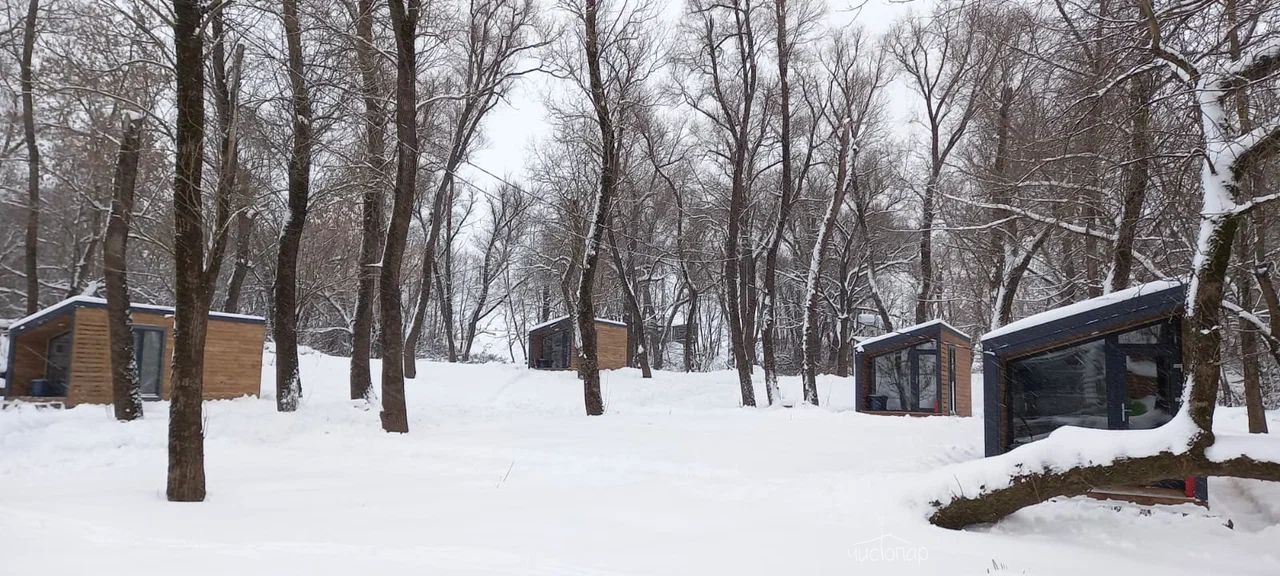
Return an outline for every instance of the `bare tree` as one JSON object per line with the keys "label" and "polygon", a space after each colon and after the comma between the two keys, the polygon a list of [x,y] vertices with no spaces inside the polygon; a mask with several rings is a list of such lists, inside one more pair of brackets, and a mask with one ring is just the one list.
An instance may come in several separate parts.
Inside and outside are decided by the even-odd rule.
{"label": "bare tree", "polygon": [[589,79],[589,94],[600,135],[601,163],[598,192],[593,202],[588,231],[583,241],[582,258],[576,297],[576,339],[579,358],[578,373],[583,382],[585,407],[588,415],[602,415],[604,410],[599,375],[593,292],[596,269],[610,212],[610,204],[615,194],[619,177],[619,148],[601,64],[601,38],[598,25],[599,7],[597,0],[586,0],[585,9],[581,15],[584,27],[584,50]]}
{"label": "bare tree", "polygon": [[298,363],[297,321],[297,268],[298,254],[308,210],[312,158],[313,118],[302,53],[302,32],[298,14],[298,0],[283,0],[283,19],[288,57],[288,71],[292,97],[292,121],[293,141],[288,164],[288,214],[279,245],[273,303],[273,336],[276,348],[276,394],[277,410],[284,412],[295,411],[302,392]]}
{"label": "bare tree", "polygon": [[424,244],[421,288],[411,327],[405,339],[404,360],[406,378],[416,376],[416,351],[430,294],[440,228],[451,205],[447,202],[456,171],[471,150],[482,122],[514,80],[537,69],[521,69],[517,67],[521,58],[527,53],[545,44],[533,36],[537,25],[536,12],[531,0],[476,0],[469,5],[465,46],[466,60],[460,75],[463,93],[459,97],[460,107],[454,119],[440,177],[436,183],[429,227]]}
{"label": "bare tree", "polygon": [[422,5],[420,0],[389,0],[391,19],[396,48],[396,89],[395,93],[397,164],[392,211],[384,246],[379,284],[381,326],[380,339],[384,357],[391,360],[382,362],[382,427],[386,432],[408,433],[408,422],[404,393],[404,364],[394,360],[403,357],[403,323],[401,313],[400,277],[408,231],[413,208],[418,163],[419,141],[417,131],[417,74],[415,41]]}
{"label": "bare tree", "polygon": [[173,0],[173,26],[177,88],[176,170],[173,199],[174,211],[175,324],[172,363],[167,496],[170,501],[203,501],[205,493],[202,408],[204,348],[207,321],[208,295],[204,274],[204,234],[200,180],[203,166],[204,112],[204,88],[203,35],[201,31],[201,9],[198,0]]}
{"label": "bare tree", "polygon": [[906,75],[909,83],[922,99],[928,136],[927,173],[921,199],[919,257],[920,263],[919,288],[914,317],[916,323],[926,322],[935,304],[935,274],[933,240],[938,192],[944,169],[952,152],[961,141],[976,110],[973,93],[990,71],[982,39],[974,36],[975,29],[970,26],[978,10],[977,6],[939,7],[928,21],[915,18],[905,21],[889,37],[890,50]]}
{"label": "bare tree", "polygon": [[20,76],[24,140],[27,151],[27,212],[25,242],[26,312],[33,315],[39,308],[39,280],[38,257],[40,206],[40,153],[36,135],[32,62],[36,37],[39,6],[39,0],[29,0],[27,12],[23,27],[22,53],[20,64]]}
{"label": "bare tree", "polygon": [[379,82],[378,49],[374,43],[373,24],[376,7],[375,0],[358,0],[355,17],[356,39],[354,40],[357,63],[360,68],[361,93],[364,110],[365,158],[368,180],[364,183],[361,201],[361,233],[359,282],[354,320],[352,324],[352,358],[350,372],[350,395],[352,399],[368,398],[372,387],[369,360],[372,346],[373,314],[379,271],[377,264],[382,249],[383,231],[383,187],[386,166],[385,133],[386,115],[383,104],[384,92]]}
{"label": "bare tree", "polygon": [[857,186],[858,152],[874,121],[879,90],[886,82],[883,60],[880,56],[867,57],[864,53],[864,43],[860,29],[850,29],[834,37],[823,64],[829,78],[824,97],[823,119],[834,135],[835,147],[831,162],[834,167],[833,190],[831,199],[818,231],[810,258],[808,274],[806,278],[802,327],[802,382],[804,401],[814,405],[819,403],[816,382],[816,375],[820,343],[816,324],[819,313],[819,283],[822,267],[836,223],[844,206],[847,191]]}
{"label": "bare tree", "polygon": [[229,313],[239,313],[244,283],[252,265],[250,252],[254,218],[251,212],[251,188],[249,172],[242,167],[236,181],[238,203],[235,210],[235,220],[236,242],[234,253],[234,267],[227,284],[226,294],[222,310]]}
{"label": "bare tree", "polygon": [[523,231],[525,218],[530,202],[523,192],[512,185],[503,184],[495,194],[486,196],[489,224],[488,233],[484,236],[482,254],[476,281],[478,290],[465,324],[462,346],[462,361],[470,361],[479,323],[495,311],[511,297],[511,287],[496,301],[490,301],[491,291],[498,278],[507,272],[520,235]]}
{"label": "bare tree", "polygon": [[[806,39],[806,33],[820,14],[813,4],[803,1],[794,3],[799,12],[792,13],[789,0],[775,0],[775,42],[779,97],[780,185],[777,214],[766,247],[765,268],[763,272],[761,341],[762,345],[762,365],[765,379],[767,400],[771,406],[781,400],[778,388],[775,343],[775,335],[777,320],[777,276],[780,251],[792,208],[797,198],[799,185],[805,181],[810,163],[806,157],[797,178],[793,148],[794,141],[791,95],[791,72],[794,54]],[[813,147],[809,146],[808,154],[812,154]]]}
{"label": "bare tree", "polygon": [[134,197],[145,116],[139,114],[127,118],[124,124],[116,168],[110,214],[103,243],[103,267],[107,300],[107,309],[114,412],[117,420],[128,421],[140,418],[144,412],[138,378],[131,322],[127,275],[127,246],[131,216],[134,209]]}
{"label": "bare tree", "polygon": [[754,352],[754,312],[749,295],[752,289],[752,262],[749,233],[745,221],[749,200],[749,186],[754,170],[752,165],[753,129],[757,114],[763,115],[756,100],[761,85],[758,73],[759,56],[753,19],[760,7],[750,0],[734,0],[730,3],[697,2],[690,6],[696,21],[693,34],[697,53],[689,58],[688,65],[705,80],[706,86],[699,93],[686,89],[686,102],[705,116],[722,136],[724,149],[715,152],[726,160],[729,177],[728,219],[724,245],[724,282],[725,308],[734,364],[737,370],[742,403],[746,406],[756,406],[752,375]]}

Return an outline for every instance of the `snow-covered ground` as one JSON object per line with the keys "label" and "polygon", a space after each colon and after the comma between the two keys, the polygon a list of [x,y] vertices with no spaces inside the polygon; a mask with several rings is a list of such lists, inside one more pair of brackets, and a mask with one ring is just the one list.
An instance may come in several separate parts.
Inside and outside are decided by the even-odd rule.
{"label": "snow-covered ground", "polygon": [[[884,417],[854,414],[849,380],[821,379],[822,409],[740,409],[734,372],[693,375],[660,372],[649,382],[629,369],[605,373],[606,416],[583,417],[580,386],[572,374],[528,371],[520,366],[423,364],[420,378],[407,386],[412,433],[401,436],[381,433],[376,410],[347,399],[347,360],[310,353],[303,357],[304,404],[294,415],[274,412],[272,367],[266,366],[263,398],[207,403],[208,500],[198,505],[164,501],[166,404],[147,404],[147,418],[131,424],[114,423],[106,406],[84,406],[64,411],[0,411],[0,575],[141,574],[313,575],[402,574],[620,575],[729,574],[1254,574],[1280,574],[1280,489],[1258,483],[1211,481],[1212,511],[1189,507],[1148,508],[1076,498],[1029,508],[994,526],[955,533],[929,526],[922,497],[947,480],[947,465],[981,457],[981,419]],[[1223,429],[1243,428],[1241,411],[1222,409]],[[797,379],[783,380],[790,398],[799,398]]]}

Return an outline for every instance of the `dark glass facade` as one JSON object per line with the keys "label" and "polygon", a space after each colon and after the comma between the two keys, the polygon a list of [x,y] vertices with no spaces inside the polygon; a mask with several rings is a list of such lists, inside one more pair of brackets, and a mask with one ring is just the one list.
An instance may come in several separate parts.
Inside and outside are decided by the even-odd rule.
{"label": "dark glass facade", "polygon": [[1008,385],[1006,389],[1010,448],[1042,438],[1060,426],[1068,425],[1105,429],[1146,429],[1158,427],[1171,419],[1177,408],[1183,384],[1181,361],[1180,321],[1175,318],[1010,360],[1007,366]]}
{"label": "dark glass facade", "polygon": [[867,399],[866,411],[936,412],[939,400],[939,372],[937,342],[930,340],[911,347],[876,356],[872,361],[873,369],[872,393]]}

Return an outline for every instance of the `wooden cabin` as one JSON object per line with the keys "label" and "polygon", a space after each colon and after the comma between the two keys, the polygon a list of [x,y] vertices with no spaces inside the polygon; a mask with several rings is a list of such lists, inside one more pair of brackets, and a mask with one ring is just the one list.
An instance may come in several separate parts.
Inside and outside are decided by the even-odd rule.
{"label": "wooden cabin", "polygon": [[968,336],[941,320],[936,320],[859,341],[855,348],[855,400],[858,411],[876,414],[924,416],[941,415],[972,416],[971,381],[972,347]]}
{"label": "wooden cabin", "polygon": [[[112,397],[106,300],[75,296],[13,323],[10,327],[6,385],[6,399],[30,399],[72,406],[79,404],[110,404]],[[260,392],[265,321],[260,317],[212,312],[209,316],[206,335],[203,389],[205,399],[226,399],[249,395],[256,396]],[[173,342],[173,307],[134,305],[131,309],[136,363],[144,400],[168,399]]]}
{"label": "wooden cabin", "polygon": [[[1185,286],[1175,281],[1156,281],[1025,318],[982,336],[983,355],[985,447],[987,456],[997,455],[1045,437],[1061,426],[1119,430],[1156,428],[1171,420],[1179,408],[1184,382],[1182,370],[1181,322],[1186,294]],[[1146,503],[1204,502],[1208,492],[1203,478],[1175,479],[1146,487],[1107,488],[1095,490],[1093,496],[1114,497]]]}
{"label": "wooden cabin", "polygon": [[[529,330],[528,339],[528,364],[530,368],[552,370],[576,370],[578,366],[578,357],[574,343],[574,326],[567,315],[538,324]],[[616,369],[628,366],[630,345],[628,328],[625,323],[612,320],[596,318],[598,364],[600,369]]]}

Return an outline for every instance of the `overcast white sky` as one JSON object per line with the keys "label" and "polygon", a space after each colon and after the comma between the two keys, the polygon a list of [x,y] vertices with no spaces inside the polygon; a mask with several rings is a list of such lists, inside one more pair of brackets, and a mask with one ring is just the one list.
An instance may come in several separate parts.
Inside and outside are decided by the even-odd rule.
{"label": "overcast white sky", "polygon": [[[524,78],[511,92],[508,99],[500,104],[489,114],[484,126],[487,142],[486,146],[472,154],[471,161],[476,167],[466,166],[462,176],[476,185],[488,187],[496,183],[483,171],[522,182],[528,154],[549,132],[543,100],[555,81],[543,76]],[[829,3],[828,18],[832,26],[843,26],[856,23],[875,35],[886,31],[899,16],[912,10],[921,11],[931,3],[927,0],[902,1],[886,0],[869,0],[864,4],[857,4],[852,0],[834,0]],[[895,94],[889,100],[894,109],[891,114],[892,122],[901,125],[904,129],[909,122],[914,101],[905,87],[900,84],[890,88]],[[684,0],[675,0],[666,5],[664,17],[673,22],[679,19],[685,7]],[[861,6],[855,10],[850,6]]]}

